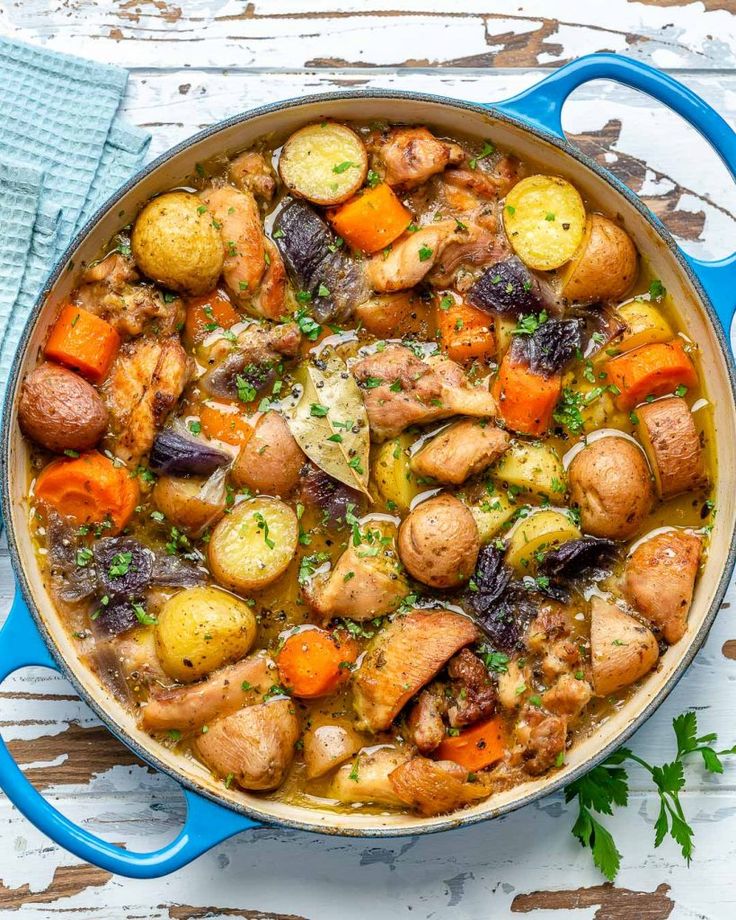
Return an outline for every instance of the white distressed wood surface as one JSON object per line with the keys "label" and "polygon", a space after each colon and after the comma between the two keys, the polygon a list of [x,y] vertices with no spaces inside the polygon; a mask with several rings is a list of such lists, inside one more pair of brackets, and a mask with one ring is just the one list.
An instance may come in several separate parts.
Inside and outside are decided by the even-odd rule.
{"label": "white distressed wood surface", "polygon": [[[271,100],[347,87],[407,88],[480,101],[500,100],[535,82],[550,68],[583,53],[611,49],[671,70],[736,125],[736,0],[633,2],[625,0],[497,0],[493,3],[413,0],[265,0],[261,2],[188,0],[19,0],[0,7],[0,33],[128,67],[132,73],[125,103],[127,118],[153,132],[151,156],[216,120]],[[736,764],[717,779],[692,766],[684,803],[696,829],[696,857],[689,871],[670,842],[652,851],[656,803],[642,774],[632,772],[633,795],[629,808],[609,822],[625,858],[615,889],[597,889],[602,880],[569,832],[574,814],[556,796],[497,822],[433,837],[385,842],[333,839],[270,829],[256,830],[225,843],[174,876],[155,882],[132,882],[89,868],[48,842],[0,796],[0,919],[21,917],[146,918],[234,917],[386,920],[395,916],[484,920],[527,912],[532,918],[595,917],[605,920],[736,917]],[[0,730],[13,743],[30,777],[62,811],[100,835],[138,849],[155,848],[175,834],[184,811],[177,785],[137,764],[119,748],[104,742],[104,730],[61,678],[31,668],[6,681],[0,692]],[[715,155],[677,118],[639,95],[605,83],[580,89],[565,108],[565,129],[633,186],[682,239],[686,250],[705,258],[723,256],[736,246],[736,188]],[[736,608],[734,587],[710,637],[681,684],[632,742],[638,753],[657,762],[671,755],[671,717],[690,706],[698,707],[702,729],[718,730],[724,743],[736,741],[736,659],[736,631],[729,602]],[[0,620],[9,607],[13,581],[6,549],[0,544]]]}

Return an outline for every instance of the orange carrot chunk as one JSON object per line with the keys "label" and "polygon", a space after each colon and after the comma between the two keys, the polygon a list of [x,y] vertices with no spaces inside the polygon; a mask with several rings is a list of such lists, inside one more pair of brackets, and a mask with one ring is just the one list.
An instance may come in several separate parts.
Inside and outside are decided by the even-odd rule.
{"label": "orange carrot chunk", "polygon": [[346,636],[337,637],[326,630],[316,628],[302,630],[290,636],[285,642],[277,656],[277,664],[282,684],[296,697],[313,698],[328,695],[349,678],[351,665],[357,658],[358,648],[355,642]]}
{"label": "orange carrot chunk", "polygon": [[694,366],[685,351],[681,339],[676,339],[667,343],[654,343],[642,346],[608,361],[606,366],[609,382],[621,391],[614,400],[619,409],[629,410],[650,396],[656,397],[671,393],[680,385],[690,388],[697,385],[698,379]]}
{"label": "orange carrot chunk", "polygon": [[478,723],[455,736],[445,738],[434,752],[436,759],[449,760],[459,764],[470,771],[476,771],[491,765],[502,757],[506,748],[506,742],[503,721],[500,717],[494,716],[486,721]]}
{"label": "orange carrot chunk", "polygon": [[203,339],[217,327],[228,329],[241,320],[241,316],[236,311],[227,297],[218,290],[203,296],[190,299],[187,304],[185,326],[185,335],[188,341],[193,344]]}
{"label": "orange carrot chunk", "polygon": [[389,186],[383,183],[372,189],[368,189],[345,203],[332,213],[329,218],[334,229],[346,242],[350,247],[370,253],[381,250],[398,238],[410,224],[412,216]]}
{"label": "orange carrot chunk", "polygon": [[109,520],[113,526],[108,533],[113,534],[121,531],[132,515],[139,500],[139,488],[137,480],[123,467],[118,467],[107,457],[97,451],[88,451],[73,459],[61,458],[53,461],[41,471],[35,486],[35,496],[38,501],[53,508],[63,517],[78,525],[100,523]]}
{"label": "orange carrot chunk", "polygon": [[76,371],[94,383],[99,383],[105,378],[116,355],[120,342],[118,334],[111,325],[94,314],[73,305],[67,305],[62,310],[50,333],[45,349],[46,356]]}
{"label": "orange carrot chunk", "polygon": [[226,443],[238,446],[245,444],[253,434],[253,427],[237,407],[224,406],[220,408],[211,404],[202,406],[200,410],[200,422],[202,431],[206,437],[220,440]]}
{"label": "orange carrot chunk", "polygon": [[493,320],[487,312],[461,302],[448,305],[447,301],[452,299],[449,294],[439,300],[436,322],[442,348],[451,359],[459,363],[464,363],[474,360],[489,360],[495,352],[495,339],[492,326]]}
{"label": "orange carrot chunk", "polygon": [[552,422],[552,415],[561,393],[562,383],[560,374],[548,377],[534,373],[526,364],[513,361],[508,352],[502,362],[492,388],[492,393],[497,402],[499,412],[507,427],[519,433],[537,436],[546,432]]}

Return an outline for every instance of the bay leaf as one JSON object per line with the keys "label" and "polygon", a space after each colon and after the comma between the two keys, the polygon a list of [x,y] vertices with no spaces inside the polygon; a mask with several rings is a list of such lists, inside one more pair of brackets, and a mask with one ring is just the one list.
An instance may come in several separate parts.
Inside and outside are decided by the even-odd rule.
{"label": "bay leaf", "polygon": [[370,440],[369,424],[361,392],[346,365],[338,356],[322,354],[317,361],[305,361],[297,369],[294,375],[295,381],[302,391],[300,400],[285,416],[292,434],[305,454],[320,468],[335,479],[368,495]]}

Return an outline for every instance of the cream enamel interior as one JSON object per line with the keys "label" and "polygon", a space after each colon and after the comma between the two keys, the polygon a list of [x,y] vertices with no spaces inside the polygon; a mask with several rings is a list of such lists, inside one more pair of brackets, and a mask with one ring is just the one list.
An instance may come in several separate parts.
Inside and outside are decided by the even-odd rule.
{"label": "cream enamel interior", "polygon": [[[569,755],[566,767],[552,775],[509,790],[450,817],[423,818],[401,815],[334,814],[275,802],[223,787],[199,764],[176,755],[138,729],[133,718],[79,661],[44,586],[30,540],[25,495],[26,448],[18,430],[13,409],[6,422],[12,426],[7,474],[10,478],[11,513],[9,522],[33,601],[69,670],[115,731],[133,741],[166,771],[227,802],[248,810],[252,816],[313,830],[347,834],[401,834],[450,827],[505,811],[563,778],[617,740],[662,691],[692,647],[703,640],[703,627],[728,559],[735,512],[733,445],[736,441],[736,415],[726,361],[715,332],[693,286],[670,253],[666,244],[628,201],[598,175],[561,150],[525,130],[486,114],[445,103],[387,96],[346,98],[300,103],[260,115],[225,128],[171,157],[114,204],[79,246],[73,256],[75,268],[96,256],[102,243],[128,222],[151,196],[180,184],[197,163],[223,151],[234,152],[271,133],[278,141],[303,124],[325,118],[427,123],[446,133],[487,136],[499,146],[542,164],[550,171],[568,178],[606,213],[617,214],[674,299],[691,337],[699,343],[706,390],[713,404],[719,469],[715,528],[704,574],[698,583],[685,637],[665,654],[658,670],[650,675],[632,698],[592,736],[578,742]],[[59,277],[27,342],[18,381],[32,369],[58,305],[71,290],[76,271],[68,271]]]}

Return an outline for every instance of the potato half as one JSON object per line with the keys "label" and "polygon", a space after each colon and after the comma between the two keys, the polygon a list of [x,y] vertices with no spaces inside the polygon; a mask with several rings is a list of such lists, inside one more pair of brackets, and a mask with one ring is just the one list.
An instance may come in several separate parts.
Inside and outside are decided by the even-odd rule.
{"label": "potato half", "polygon": [[262,589],[279,577],[287,568],[295,553],[298,539],[298,523],[294,511],[287,505],[277,499],[260,497],[242,502],[236,506],[230,515],[224,517],[213,530],[209,544],[208,557],[211,572],[219,583],[238,592],[245,593]]}
{"label": "potato half", "polygon": [[599,214],[591,214],[587,221],[584,237],[562,279],[562,295],[569,300],[583,303],[601,300],[617,300],[626,294],[636,279],[638,266],[638,253],[630,236],[614,222]]}
{"label": "potato half", "polygon": [[582,198],[573,185],[559,177],[540,175],[534,175],[526,178],[515,185],[507,195],[503,212],[505,230],[513,249],[526,265],[536,270],[549,270],[556,269],[570,260],[582,242],[586,226],[586,213]]}
{"label": "potato half", "polygon": [[568,541],[580,538],[580,532],[567,515],[553,510],[542,510],[521,520],[511,533],[506,554],[506,561],[520,574],[532,574],[536,569],[538,561],[538,554],[543,554]]}
{"label": "potato half", "polygon": [[279,162],[279,173],[283,182],[293,194],[323,206],[336,205],[350,198],[364,183],[368,167],[368,156],[363,142],[355,132],[345,126],[331,122],[322,122],[305,126],[292,134],[283,146]]}

